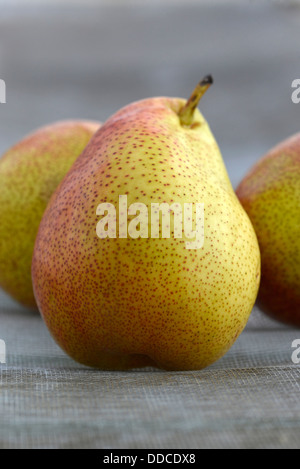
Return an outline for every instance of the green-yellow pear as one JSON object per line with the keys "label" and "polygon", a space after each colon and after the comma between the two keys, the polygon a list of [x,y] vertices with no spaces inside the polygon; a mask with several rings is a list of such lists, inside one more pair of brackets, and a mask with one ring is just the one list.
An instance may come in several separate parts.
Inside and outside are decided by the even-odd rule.
{"label": "green-yellow pear", "polygon": [[108,119],[93,138],[56,191],[42,219],[35,245],[32,269],[35,296],[42,315],[53,337],[65,352],[80,363],[103,369],[122,369],[151,366],[172,370],[203,369],[224,355],[244,329],[256,298],[260,275],[260,254],[255,232],[232,187],[216,142],[205,120],[197,108],[198,101],[213,80],[207,76],[197,87],[188,102],[179,98],[159,97],[142,100],[128,105]]}
{"label": "green-yellow pear", "polygon": [[33,309],[37,308],[33,292],[31,276],[31,263],[35,239],[43,213],[52,194],[75,160],[83,150],[101,124],[93,121],[68,120],[56,122],[38,129],[27,136],[5,153],[0,160],[0,286],[14,299],[26,307]]}
{"label": "green-yellow pear", "polygon": [[244,208],[248,214],[256,231],[261,251],[261,283],[257,301],[260,309],[274,318],[282,322],[300,327],[300,133],[290,137],[277,145],[258,161],[241,182],[236,192]]}

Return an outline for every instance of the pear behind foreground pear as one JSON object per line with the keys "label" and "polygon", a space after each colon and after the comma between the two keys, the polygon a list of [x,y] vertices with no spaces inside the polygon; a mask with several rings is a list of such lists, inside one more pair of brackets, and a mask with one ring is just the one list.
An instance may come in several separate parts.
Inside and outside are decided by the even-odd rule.
{"label": "pear behind foreground pear", "polygon": [[[211,83],[211,78],[207,76],[198,86],[188,101],[178,98],[159,97],[142,100],[128,105],[112,116],[95,135],[55,193],[42,219],[34,251],[32,270],[35,296],[42,315],[53,337],[66,353],[81,363],[104,369],[123,369],[148,365],[173,370],[203,369],[224,355],[244,329],[256,298],[260,275],[260,255],[255,233],[231,186],[218,146],[204,118],[196,108],[199,99]],[[204,203],[205,226],[204,245],[201,249],[186,249],[186,238],[158,238],[129,236],[121,238],[120,232],[124,233],[124,226],[118,227],[116,237],[99,238],[95,230],[100,219],[98,206],[106,202],[117,209],[120,196],[127,195],[128,207],[135,203],[144,204],[147,208],[152,203]],[[135,219],[128,215],[128,222]]]}
{"label": "pear behind foreground pear", "polygon": [[3,155],[0,160],[0,286],[14,299],[26,307],[33,309],[37,308],[33,292],[31,276],[31,263],[35,239],[43,213],[51,196],[73,163],[83,150],[95,132],[100,127],[100,123],[92,121],[67,120],[53,123],[40,128],[36,130],[16,144]]}
{"label": "pear behind foreground pear", "polygon": [[261,283],[257,303],[261,310],[281,322],[300,327],[300,133],[288,138],[274,147],[263,157],[258,161],[241,182],[236,192],[244,208],[248,214],[256,231],[261,251],[261,264],[262,268]]}

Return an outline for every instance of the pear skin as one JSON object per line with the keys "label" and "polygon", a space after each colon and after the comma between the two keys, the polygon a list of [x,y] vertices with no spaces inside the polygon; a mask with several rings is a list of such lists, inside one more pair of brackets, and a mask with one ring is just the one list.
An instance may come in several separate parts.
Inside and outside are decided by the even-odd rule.
{"label": "pear skin", "polygon": [[[248,217],[239,202],[230,183],[219,149],[206,121],[196,107],[198,98],[210,81],[204,79],[195,97],[187,101],[180,98],[159,97],[142,100],[128,105],[109,118],[95,135],[55,193],[43,217],[36,241],[32,266],[34,290],[38,306],[50,332],[61,348],[75,360],[86,365],[103,369],[124,369],[151,366],[169,370],[191,370],[202,369],[222,357],[229,349],[245,327],[257,295],[260,275],[260,253],[255,233]],[[98,238],[96,228],[100,218],[96,211],[99,204],[106,203],[118,208],[119,195],[127,195],[128,204],[141,203],[148,207],[150,203],[204,203],[205,225],[204,245],[199,249],[187,249],[185,237],[121,237],[124,226],[119,227],[116,237]]]}
{"label": "pear skin", "polygon": [[236,192],[239,199],[250,218],[257,234],[261,252],[261,260],[262,266],[261,283],[257,301],[259,308],[272,317],[284,323],[300,327],[300,133],[290,137],[277,145],[258,161],[241,182]]}
{"label": "pear skin", "polygon": [[51,196],[73,163],[86,146],[93,135],[100,128],[100,123],[92,121],[67,120],[54,123],[43,127],[33,132],[5,153],[0,160],[0,285],[12,298],[28,308],[33,309],[37,308],[33,292],[31,276],[31,263],[35,239],[43,213]]}

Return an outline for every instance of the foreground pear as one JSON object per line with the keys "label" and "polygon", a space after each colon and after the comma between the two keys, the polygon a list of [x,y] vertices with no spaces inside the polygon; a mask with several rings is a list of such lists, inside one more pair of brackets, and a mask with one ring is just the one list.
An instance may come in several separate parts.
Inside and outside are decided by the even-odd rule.
{"label": "foreground pear", "polygon": [[258,296],[258,304],[263,311],[279,321],[300,327],[300,132],[278,144],[256,163],[240,184],[236,192],[243,206],[247,212],[255,228],[261,251],[262,273],[261,284]]}
{"label": "foreground pear", "polygon": [[31,276],[31,263],[35,239],[43,213],[52,194],[75,160],[83,150],[101,124],[93,121],[60,121],[41,128],[28,135],[4,154],[0,159],[0,286],[14,299],[29,308],[37,308],[33,292]]}
{"label": "foreground pear", "polygon": [[[188,370],[204,368],[224,355],[244,329],[256,298],[260,275],[260,255],[255,232],[232,188],[216,142],[204,118],[196,107],[200,98],[213,81],[207,76],[197,87],[188,102],[179,98],[159,97],[142,100],[128,105],[109,118],[93,138],[54,194],[41,222],[35,246],[32,267],[34,290],[40,311],[52,335],[63,350],[80,363],[104,369],[123,369],[135,367],[152,366],[170,370]],[[204,218],[200,213],[204,203]]]}

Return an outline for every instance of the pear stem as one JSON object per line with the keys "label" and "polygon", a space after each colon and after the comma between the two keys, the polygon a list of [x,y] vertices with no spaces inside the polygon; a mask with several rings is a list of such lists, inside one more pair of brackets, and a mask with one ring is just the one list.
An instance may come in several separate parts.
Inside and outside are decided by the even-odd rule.
{"label": "pear stem", "polygon": [[181,125],[189,126],[193,123],[194,112],[197,107],[200,100],[204,94],[211,85],[213,83],[213,79],[211,75],[208,75],[202,79],[198,84],[192,93],[190,97],[186,103],[179,112],[179,117]]}

